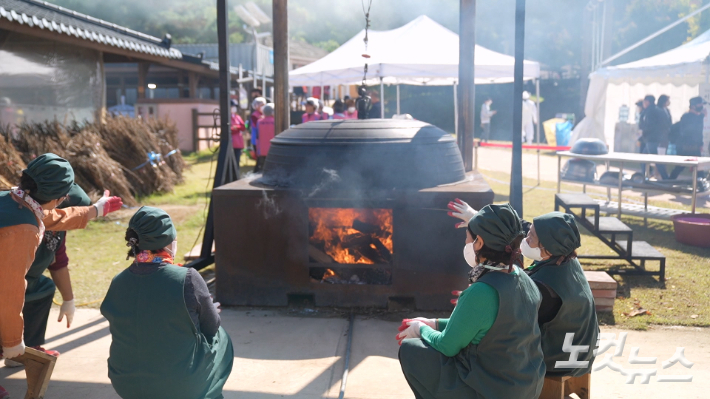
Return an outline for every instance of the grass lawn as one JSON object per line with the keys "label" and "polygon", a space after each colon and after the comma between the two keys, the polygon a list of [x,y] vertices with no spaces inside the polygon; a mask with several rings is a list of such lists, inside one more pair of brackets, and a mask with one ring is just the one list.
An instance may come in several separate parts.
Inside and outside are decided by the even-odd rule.
{"label": "grass lawn", "polygon": [[[130,209],[125,209],[110,215],[102,220],[91,221],[86,229],[69,232],[67,239],[67,253],[69,257],[72,282],[77,305],[98,307],[108,289],[112,278],[118,273],[130,265],[130,261],[126,260],[126,254],[128,249],[125,245],[124,235],[130,219],[138,207]],[[202,239],[201,231],[206,215],[206,205],[212,185],[211,177],[217,162],[211,163],[212,153],[208,151],[186,156],[189,168],[184,171],[185,182],[175,188],[172,193],[158,194],[139,199],[140,204],[158,207],[168,212],[175,223],[178,235],[178,263],[182,263],[182,255],[190,251],[199,235],[198,244]],[[242,159],[242,172],[245,173],[253,169],[254,161],[246,161]],[[57,291],[55,301],[61,302],[61,297]]]}
{"label": "grass lawn", "polygon": [[[647,241],[667,256],[666,271],[667,281],[661,283],[654,277],[615,277],[619,283],[619,295],[613,313],[600,314],[602,323],[618,325],[625,328],[643,329],[652,324],[700,326],[710,326],[710,250],[683,245],[675,242],[672,222],[649,220],[645,226],[642,218],[626,216],[621,219],[634,228],[634,239]],[[85,230],[73,231],[68,234],[67,247],[76,301],[78,305],[98,307],[109,286],[112,277],[129,265],[130,261],[125,260],[127,248],[123,239],[128,221],[137,208],[123,210],[104,220],[92,221]],[[175,188],[174,192],[140,199],[140,204],[164,208],[175,221],[178,232],[179,253],[184,254],[191,249],[204,222],[206,204],[211,186],[210,177],[214,172],[209,151],[186,157],[191,167],[185,171],[185,183]],[[528,219],[553,210],[556,182],[544,182],[536,187],[536,180],[524,179],[524,217]],[[482,170],[496,195],[495,202],[508,201],[509,174]],[[583,245],[579,252],[585,254],[611,253],[610,249],[582,228]],[[615,261],[583,261],[585,269],[624,267],[625,262]],[[624,315],[639,306],[648,310],[653,314],[634,317]],[[677,208],[677,204],[650,200],[651,205]],[[580,193],[581,186],[563,184],[562,189]],[[252,161],[243,166],[244,173],[254,166]],[[640,197],[629,197],[637,202]],[[653,262],[648,267],[657,267]]]}

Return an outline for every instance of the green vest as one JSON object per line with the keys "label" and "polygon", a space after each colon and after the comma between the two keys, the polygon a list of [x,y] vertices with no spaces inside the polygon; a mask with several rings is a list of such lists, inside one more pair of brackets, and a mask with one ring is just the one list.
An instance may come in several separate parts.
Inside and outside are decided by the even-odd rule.
{"label": "green vest", "polygon": [[[554,319],[540,327],[542,335],[542,348],[545,355],[545,362],[547,370],[547,375],[560,376],[580,376],[590,372],[594,358],[593,352],[596,346],[599,330],[593,296],[580,264],[577,259],[571,259],[559,265],[554,264],[557,258],[535,263],[529,273],[531,279],[546,285],[556,292],[562,301],[561,308]],[[574,332],[573,345],[589,345],[589,351],[579,353],[578,361],[589,361],[588,366],[584,368],[568,369],[555,369],[555,362],[560,361],[570,361],[570,352],[563,352],[562,347],[567,332]]]}
{"label": "green vest", "polygon": [[[56,287],[53,281],[45,276],[43,274],[54,261],[56,250],[50,250],[47,246],[47,238],[46,235],[35,253],[35,258],[33,263],[25,276],[27,283],[25,298],[25,302],[30,302],[54,295]],[[66,232],[63,231],[59,232],[53,232],[59,241],[56,244],[55,249],[59,247],[66,236]]]}
{"label": "green vest", "polygon": [[149,275],[136,275],[125,269],[115,277],[101,306],[101,312],[109,322],[112,341],[108,362],[110,379],[115,390],[124,399],[165,398],[175,399],[222,398],[222,389],[231,371],[233,362],[233,350],[230,338],[221,326],[211,342],[195,328],[184,302],[184,285],[187,269],[170,264]]}
{"label": "green vest", "polygon": [[14,226],[24,224],[29,224],[37,227],[39,226],[37,219],[32,211],[26,207],[19,204],[13,199],[9,191],[0,192],[0,228]]}
{"label": "green vest", "polygon": [[537,398],[542,390],[545,372],[542,351],[540,347],[540,332],[537,322],[537,312],[541,299],[540,293],[534,283],[520,268],[517,274],[490,272],[483,275],[478,281],[486,283],[495,288],[499,296],[499,310],[494,324],[478,345],[471,344],[457,355],[459,374],[466,384],[473,388],[481,398],[491,399],[496,398],[506,399],[511,398]]}

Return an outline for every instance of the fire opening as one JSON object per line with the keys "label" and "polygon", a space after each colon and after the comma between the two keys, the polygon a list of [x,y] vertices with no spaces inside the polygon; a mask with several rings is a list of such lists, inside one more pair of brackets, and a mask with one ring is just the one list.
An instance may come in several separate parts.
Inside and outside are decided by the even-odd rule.
{"label": "fire opening", "polygon": [[309,208],[309,255],[311,262],[320,263],[363,264],[391,264],[393,255],[393,221],[391,209],[320,208]]}
{"label": "fire opening", "polygon": [[392,279],[391,271],[383,268],[353,268],[345,267],[341,268],[335,267],[331,268],[321,267],[309,267],[309,273],[312,282],[316,283],[339,284],[372,285],[392,285]]}

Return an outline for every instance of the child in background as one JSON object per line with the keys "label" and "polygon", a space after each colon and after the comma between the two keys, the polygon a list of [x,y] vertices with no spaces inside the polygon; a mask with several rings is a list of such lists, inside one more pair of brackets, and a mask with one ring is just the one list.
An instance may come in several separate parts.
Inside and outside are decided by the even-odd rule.
{"label": "child in background", "polygon": [[270,147],[270,142],[274,137],[275,130],[274,107],[274,103],[269,103],[264,106],[262,110],[264,117],[258,121],[257,129],[259,133],[257,141],[257,163],[254,172],[259,172],[263,169],[266,157]]}

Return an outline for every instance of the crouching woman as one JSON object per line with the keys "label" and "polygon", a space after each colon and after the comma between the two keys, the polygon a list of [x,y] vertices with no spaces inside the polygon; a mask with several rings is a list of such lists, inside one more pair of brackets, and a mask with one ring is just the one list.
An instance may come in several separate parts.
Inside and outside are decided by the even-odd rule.
{"label": "crouching woman", "polygon": [[115,390],[123,399],[154,398],[214,399],[223,398],[222,389],[232,369],[233,361],[233,348],[230,338],[220,324],[218,304],[213,304],[205,282],[196,270],[173,265],[176,248],[176,231],[168,214],[157,208],[141,207],[130,220],[126,235],[129,256],[135,258],[134,263],[115,277],[101,306],[101,312],[109,322],[112,341],[108,362],[110,379]]}
{"label": "crouching woman", "polygon": [[[527,237],[521,244],[522,254],[535,262],[525,271],[538,287],[542,297],[541,305],[538,314],[538,321],[541,332],[541,343],[548,376],[570,376],[577,377],[591,372],[599,330],[592,292],[577,257],[576,250],[581,244],[579,231],[573,216],[565,213],[552,212],[533,219]],[[570,350],[563,349],[572,345],[587,347],[577,355],[578,362],[586,362],[586,366],[570,365]]]}
{"label": "crouching woman", "polygon": [[524,237],[520,218],[509,204],[501,205],[489,205],[481,209],[468,223],[464,258],[472,269],[469,274],[470,285],[460,296],[457,304],[449,319],[423,319],[405,320],[406,329],[397,336],[401,344],[399,357],[403,372],[416,398],[537,398],[542,390],[545,370],[540,343],[540,332],[537,322],[537,311],[541,298],[535,284],[520,268],[512,263],[520,258],[519,245]]}

